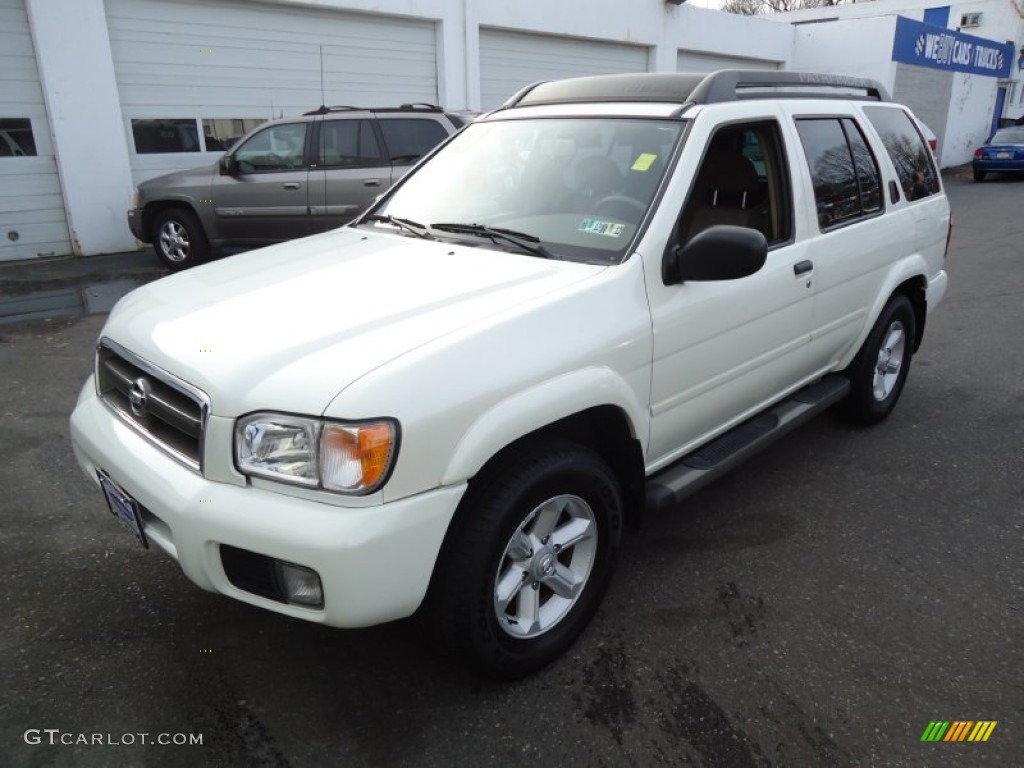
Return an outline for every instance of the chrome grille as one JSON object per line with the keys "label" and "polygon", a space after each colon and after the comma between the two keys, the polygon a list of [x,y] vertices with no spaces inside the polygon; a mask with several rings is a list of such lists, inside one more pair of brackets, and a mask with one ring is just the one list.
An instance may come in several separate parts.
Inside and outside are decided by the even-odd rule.
{"label": "chrome grille", "polygon": [[203,434],[210,401],[205,393],[153,364],[138,357],[108,339],[102,339],[97,351],[96,368],[97,391],[103,402],[128,424],[175,458],[194,470],[201,471]]}

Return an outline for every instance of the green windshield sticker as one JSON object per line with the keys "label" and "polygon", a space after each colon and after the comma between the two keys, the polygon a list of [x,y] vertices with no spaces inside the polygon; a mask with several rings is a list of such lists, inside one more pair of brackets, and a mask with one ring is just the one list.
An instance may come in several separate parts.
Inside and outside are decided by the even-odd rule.
{"label": "green windshield sticker", "polygon": [[593,219],[583,219],[578,227],[578,231],[585,232],[591,234],[617,238],[621,236],[625,225],[620,223],[615,223]]}
{"label": "green windshield sticker", "polygon": [[649,170],[657,158],[657,154],[647,153],[642,153],[637,158],[631,167],[631,170],[636,171],[645,172]]}

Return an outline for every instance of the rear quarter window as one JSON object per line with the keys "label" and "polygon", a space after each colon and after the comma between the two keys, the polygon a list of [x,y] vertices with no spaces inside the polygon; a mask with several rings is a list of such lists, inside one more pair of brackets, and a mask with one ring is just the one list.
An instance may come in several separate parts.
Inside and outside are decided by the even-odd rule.
{"label": "rear quarter window", "polygon": [[869,106],[864,108],[865,114],[879,135],[896,171],[900,184],[907,199],[916,200],[938,193],[940,186],[932,154],[911,116],[902,108]]}

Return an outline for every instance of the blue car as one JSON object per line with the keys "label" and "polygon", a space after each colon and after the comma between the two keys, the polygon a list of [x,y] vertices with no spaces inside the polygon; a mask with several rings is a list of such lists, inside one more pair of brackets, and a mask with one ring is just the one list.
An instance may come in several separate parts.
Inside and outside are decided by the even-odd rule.
{"label": "blue car", "polygon": [[1001,128],[981,147],[976,150],[972,163],[974,180],[979,182],[984,180],[987,174],[991,172],[1017,173],[1024,172],[1024,126]]}

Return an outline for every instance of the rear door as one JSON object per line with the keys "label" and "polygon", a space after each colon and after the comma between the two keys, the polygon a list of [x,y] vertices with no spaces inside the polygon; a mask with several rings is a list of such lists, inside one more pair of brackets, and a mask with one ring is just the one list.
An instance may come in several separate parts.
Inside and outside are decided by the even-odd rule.
{"label": "rear door", "polygon": [[252,135],[231,153],[235,165],[231,175],[215,175],[211,189],[212,201],[216,217],[216,232],[210,232],[210,238],[248,244],[260,244],[290,239],[307,235],[312,231],[309,210],[309,156],[308,149],[312,123],[305,121],[270,125]]}
{"label": "rear door", "polygon": [[316,231],[325,231],[343,225],[367,209],[372,202],[392,184],[392,167],[383,150],[371,116],[347,116],[325,119],[319,126],[314,166],[310,175],[310,205]]}

